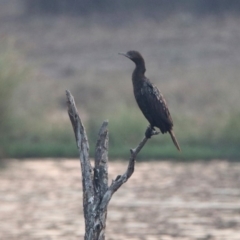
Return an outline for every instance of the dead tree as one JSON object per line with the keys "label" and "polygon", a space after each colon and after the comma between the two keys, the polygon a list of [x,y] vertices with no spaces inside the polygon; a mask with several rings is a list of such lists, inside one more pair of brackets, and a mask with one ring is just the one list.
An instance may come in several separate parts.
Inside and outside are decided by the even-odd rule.
{"label": "dead tree", "polygon": [[[83,200],[83,205],[85,224],[85,240],[105,240],[105,232],[107,213],[107,208],[113,194],[130,178],[134,171],[135,161],[137,155],[148,140],[145,136],[136,148],[130,150],[130,156],[126,172],[121,175],[118,175],[108,187],[108,122],[104,121],[99,131],[95,152],[95,158],[94,167],[91,166],[89,155],[89,146],[86,132],[75,105],[74,99],[70,92],[66,90],[68,112],[74,132],[80,159],[82,178]],[[155,135],[159,132],[151,132],[151,135]]]}

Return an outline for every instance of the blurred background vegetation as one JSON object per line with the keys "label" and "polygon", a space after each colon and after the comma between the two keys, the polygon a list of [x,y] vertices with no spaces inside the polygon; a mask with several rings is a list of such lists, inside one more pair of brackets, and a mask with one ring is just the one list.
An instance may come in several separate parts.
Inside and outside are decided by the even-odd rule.
{"label": "blurred background vegetation", "polygon": [[110,119],[110,158],[128,158],[129,148],[134,147],[142,137],[148,124],[138,109],[132,93],[131,75],[134,65],[116,53],[132,49],[141,51],[146,60],[147,75],[159,88],[167,100],[175,125],[174,130],[183,151],[180,155],[173,145],[169,136],[159,135],[150,140],[140,155],[141,159],[180,159],[185,160],[218,158],[239,159],[240,155],[240,96],[240,69],[240,2],[236,0],[183,0],[179,1],[167,0],[153,1],[131,0],[114,1],[52,0],[0,0],[0,144],[0,157],[10,158],[41,157],[78,157],[73,134],[67,114],[65,100],[65,89],[69,89],[74,96],[81,116],[88,131],[92,155],[98,130],[103,120]]}
{"label": "blurred background vegetation", "polygon": [[34,13],[53,13],[57,14],[62,13],[74,13],[78,14],[80,13],[85,15],[90,13],[95,12],[102,14],[110,11],[115,12],[125,12],[139,11],[142,13],[150,14],[152,17],[152,13],[156,14],[163,13],[172,14],[181,11],[186,11],[191,12],[195,14],[204,14],[213,13],[217,14],[226,12],[227,11],[235,12],[239,12],[240,5],[239,1],[235,0],[181,0],[177,1],[173,0],[158,0],[160,1],[150,0],[147,1],[143,0],[134,0],[130,1],[126,0],[119,1],[103,0],[100,1],[96,0],[50,0],[52,1],[44,0],[24,0],[27,11],[31,14]]}

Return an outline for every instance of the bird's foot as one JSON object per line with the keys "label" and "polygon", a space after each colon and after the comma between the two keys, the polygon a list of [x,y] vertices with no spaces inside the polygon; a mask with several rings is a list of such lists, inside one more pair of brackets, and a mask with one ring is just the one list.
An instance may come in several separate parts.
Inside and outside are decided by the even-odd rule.
{"label": "bird's foot", "polygon": [[152,129],[150,125],[146,130],[145,133],[145,137],[149,139],[150,137],[151,139],[152,133]]}
{"label": "bird's foot", "polygon": [[157,135],[161,132],[156,131],[155,128],[150,125],[146,130],[145,133],[145,137],[149,139],[150,138],[154,135]]}

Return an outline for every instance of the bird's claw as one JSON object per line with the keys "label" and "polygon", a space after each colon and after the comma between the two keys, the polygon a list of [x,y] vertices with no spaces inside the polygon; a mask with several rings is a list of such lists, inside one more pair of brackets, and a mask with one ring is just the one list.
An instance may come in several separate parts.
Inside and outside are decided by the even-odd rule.
{"label": "bird's claw", "polygon": [[145,133],[145,137],[149,139],[154,135],[156,135],[160,133],[156,131],[153,127],[149,126],[146,130]]}
{"label": "bird's claw", "polygon": [[150,125],[146,130],[145,133],[145,137],[149,139],[150,137],[151,139],[152,133],[152,129]]}

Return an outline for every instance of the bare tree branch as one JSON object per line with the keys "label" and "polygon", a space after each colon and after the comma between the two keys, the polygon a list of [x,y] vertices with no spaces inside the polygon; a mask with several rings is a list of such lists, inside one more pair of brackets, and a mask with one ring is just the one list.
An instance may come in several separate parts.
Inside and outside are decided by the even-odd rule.
{"label": "bare tree branch", "polygon": [[[103,122],[99,132],[95,152],[95,163],[94,174],[89,157],[89,146],[87,136],[83,125],[77,111],[75,104],[74,99],[69,91],[66,91],[68,111],[76,139],[81,164],[83,193],[83,203],[85,223],[85,240],[105,240],[105,232],[107,213],[107,208],[113,194],[130,178],[134,171],[136,157],[149,139],[145,136],[136,148],[130,150],[130,157],[127,168],[125,173],[116,177],[108,188],[108,121]],[[148,126],[147,133],[148,138],[159,133],[149,127]]]}
{"label": "bare tree branch", "polygon": [[[95,151],[95,166],[94,173],[95,195],[95,199],[96,215],[100,215],[96,213],[100,210],[99,209],[98,206],[103,196],[107,190],[108,188],[108,131],[107,126],[108,128],[108,122],[104,121],[100,129],[98,136],[98,138]],[[101,227],[96,228],[94,232],[96,233],[96,239],[102,240],[105,239],[105,232],[107,213],[107,208],[106,210],[101,216],[102,217],[99,222],[101,222]]]}
{"label": "bare tree branch", "polygon": [[[135,164],[135,160],[137,156],[137,155],[141,150],[147,141],[149,139],[145,137],[139,144],[135,149],[131,149],[130,152],[131,154],[126,172],[122,175],[117,176],[115,180],[114,179],[108,189],[104,195],[102,200],[99,206],[99,213],[102,214],[107,210],[107,207],[110,201],[113,194],[130,178],[134,171]],[[102,218],[101,216],[97,217],[97,218],[101,219]],[[99,224],[101,223],[95,222],[95,224]]]}
{"label": "bare tree branch", "polygon": [[108,187],[108,132],[107,128],[108,126],[108,122],[104,121],[100,129],[96,146],[95,153],[95,161],[94,178],[95,188],[96,200],[100,200],[102,198]]}
{"label": "bare tree branch", "polygon": [[92,223],[88,220],[92,219],[92,213],[94,206],[94,195],[93,174],[93,170],[89,158],[89,146],[87,136],[85,130],[78,113],[75,103],[74,99],[69,91],[66,91],[67,103],[68,108],[68,112],[73,128],[79,153],[80,160],[82,173],[83,200],[84,215],[85,221],[85,228],[86,230],[85,239],[92,239]]}

